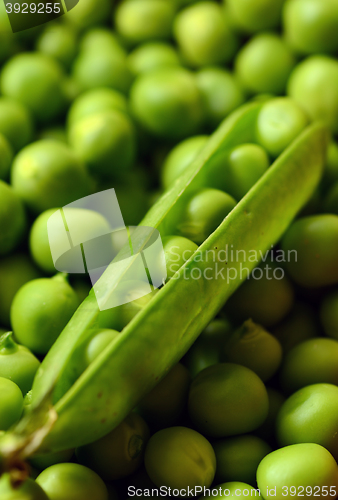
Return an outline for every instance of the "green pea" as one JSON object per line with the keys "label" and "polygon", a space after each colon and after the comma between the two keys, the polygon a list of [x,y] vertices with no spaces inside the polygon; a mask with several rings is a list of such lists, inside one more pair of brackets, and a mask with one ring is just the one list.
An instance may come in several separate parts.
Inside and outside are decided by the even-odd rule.
{"label": "green pea", "polygon": [[109,329],[103,329],[97,331],[96,335],[92,338],[86,348],[85,356],[88,367],[101,353],[101,352],[119,336],[119,332]]}
{"label": "green pea", "polygon": [[66,68],[70,67],[76,55],[78,42],[76,32],[69,26],[65,24],[55,24],[52,26],[47,26],[37,40],[36,45],[37,50],[42,53],[54,58]]}
{"label": "green pea", "polygon": [[326,495],[324,488],[335,496],[337,483],[337,465],[331,454],[323,447],[313,443],[306,443],[288,446],[274,451],[265,457],[261,462],[257,471],[257,483],[259,489],[266,500],[272,494],[275,500],[281,500],[299,495],[302,491],[306,491],[309,498],[314,499],[318,497],[323,499]]}
{"label": "green pea", "polygon": [[235,54],[239,44],[237,37],[231,30],[224,12],[222,6],[215,2],[206,2],[204,1],[188,7],[182,11],[176,16],[174,26],[174,35],[181,51],[187,63],[193,66],[201,66],[225,63],[230,62]]}
{"label": "green pea", "polygon": [[202,134],[201,136],[191,137],[181,142],[172,149],[166,158],[163,167],[161,175],[162,183],[164,189],[168,189],[180,175],[190,164],[194,160],[205,145],[208,140],[208,136]]}
{"label": "green pea", "polygon": [[52,278],[43,278],[29,282],[20,289],[15,296],[11,308],[11,321],[15,335],[18,341],[36,353],[41,354],[46,354],[70,319],[79,305],[79,300],[75,292],[66,281],[65,275],[59,274]]}
{"label": "green pea", "polygon": [[225,307],[225,311],[229,316],[240,323],[250,318],[255,322],[266,327],[270,327],[279,323],[290,311],[294,302],[294,291],[291,283],[282,269],[278,267],[277,263],[273,263],[269,261],[262,264],[252,272],[250,279],[244,282],[228,301]]}
{"label": "green pea", "polygon": [[247,483],[254,486],[256,482],[256,471],[259,464],[264,457],[272,451],[270,446],[264,441],[258,437],[251,435],[247,435],[216,441],[213,445],[216,457],[217,466],[215,479],[217,482],[236,481]]}
{"label": "green pea", "polygon": [[279,156],[304,129],[308,123],[308,119],[304,111],[297,103],[297,99],[294,100],[284,97],[271,100],[264,104],[258,116],[256,133],[258,143],[266,149],[273,158]]}
{"label": "green pea", "polygon": [[0,481],[0,494],[2,500],[50,500],[46,494],[40,486],[32,479],[26,479],[19,487],[15,488],[11,487],[10,478],[8,474],[4,474]]}
{"label": "green pea", "polygon": [[329,191],[325,199],[323,208],[326,213],[329,213],[333,214],[338,215],[338,182],[336,182]]}
{"label": "green pea", "polygon": [[3,68],[0,81],[0,85],[3,95],[17,100],[26,106],[37,120],[44,123],[57,118],[64,109],[66,102],[63,87],[64,74],[58,63],[47,55],[36,52],[37,53],[22,53],[13,57]]}
{"label": "green pea", "polygon": [[335,134],[338,132],[338,64],[337,60],[326,56],[316,55],[306,59],[296,66],[290,77],[288,84],[288,95],[298,103],[308,114],[314,120],[321,120],[325,121]]}
{"label": "green pea", "polygon": [[323,214],[301,218],[293,223],[285,234],[282,240],[282,247],[285,253],[290,256],[285,264],[289,274],[295,282],[305,287],[319,287],[338,283],[338,256],[337,252],[338,244],[338,216]]}
{"label": "green pea", "polygon": [[194,75],[184,68],[172,68],[160,69],[140,75],[136,80],[131,89],[130,100],[131,109],[142,126],[149,132],[157,136],[170,139],[181,139],[189,135],[192,135],[199,130],[203,117],[202,99]]}
{"label": "green pea", "polygon": [[184,427],[171,427],[157,432],[150,439],[145,452],[145,467],[150,478],[157,487],[166,486],[175,489],[201,487],[209,487],[214,479],[216,464],[215,454],[212,447],[206,438],[194,430]]}
{"label": "green pea", "polygon": [[338,340],[338,292],[333,292],[326,296],[321,304],[320,313],[321,322],[324,328],[325,332],[328,336]]}
{"label": "green pea", "polygon": [[119,479],[128,476],[133,473],[141,466],[143,462],[145,446],[149,438],[149,430],[147,425],[141,416],[135,413],[131,413],[122,423],[111,432],[99,440],[76,449],[76,456],[80,463],[89,467],[98,474],[104,481],[109,481]]}
{"label": "green pea", "polygon": [[303,342],[291,350],[285,358],[281,369],[280,376],[282,386],[285,392],[290,393],[294,392],[303,387],[313,384],[322,383],[326,383],[338,385],[338,341],[332,339],[322,338],[315,338]]}
{"label": "green pea", "polygon": [[301,343],[320,334],[317,323],[318,321],[312,308],[304,302],[297,302],[291,312],[282,322],[277,324],[271,331],[274,336],[278,339],[282,346],[284,354],[288,353],[292,348]]}
{"label": "green pea", "polygon": [[262,381],[252,370],[240,365],[229,363],[221,363],[204,369],[193,380],[189,393],[188,406],[190,417],[195,427],[204,434],[214,437],[225,437],[253,431],[261,425],[267,417],[268,409],[268,397],[266,389]]}
{"label": "green pea", "polygon": [[338,433],[338,386],[330,384],[320,383],[319,384],[309,385],[300,389],[289,397],[282,406],[277,417],[276,430],[279,443],[283,446],[300,443],[315,443],[325,447],[337,460],[338,456],[338,443],[336,437]]}
{"label": "green pea", "polygon": [[131,121],[125,113],[111,109],[111,110],[86,116],[76,122],[70,127],[69,134],[69,142],[78,156],[88,167],[91,173],[100,176],[108,178],[116,178],[132,167],[135,157],[135,133],[133,125]]}
{"label": "green pea", "polygon": [[240,106],[245,100],[243,91],[236,77],[231,73],[224,69],[216,67],[208,67],[200,70],[197,74],[197,83],[203,98],[206,117],[209,126],[213,129],[219,125],[229,114]]}
{"label": "green pea", "polygon": [[86,92],[80,95],[73,103],[69,110],[67,120],[69,128],[77,122],[92,115],[94,115],[109,110],[116,110],[124,112],[127,112],[127,100],[123,94],[115,90],[107,88],[98,88]]}
{"label": "green pea", "polygon": [[80,3],[82,4],[77,4],[75,9],[70,10],[65,17],[65,21],[67,22],[76,29],[81,30],[85,30],[94,26],[99,25],[103,23],[108,20],[111,12],[112,4],[111,0],[100,0],[100,7],[99,9],[96,0],[86,0]]}
{"label": "green pea", "polygon": [[137,408],[138,411],[150,425],[158,429],[175,425],[185,410],[190,382],[190,375],[186,367],[178,362],[165,376],[140,402]]}
{"label": "green pea", "polygon": [[31,116],[28,110],[24,105],[17,101],[6,97],[0,96],[0,132],[8,141],[15,151],[19,150],[31,141],[33,137],[33,130],[34,128]]}
{"label": "green pea", "polygon": [[126,57],[127,51],[121,43],[120,39],[111,29],[101,27],[92,28],[84,32],[80,41],[80,51],[87,53],[93,53],[92,54],[104,51],[107,52],[115,52]]}
{"label": "green pea", "polygon": [[233,24],[242,31],[249,33],[254,33],[279,26],[281,20],[282,8],[285,0],[227,0],[226,3],[229,15]]}
{"label": "green pea", "polygon": [[172,25],[176,9],[174,2],[169,2],[165,0],[125,0],[119,4],[116,10],[114,19],[117,32],[130,44],[134,44],[152,40],[163,39],[169,39],[171,34]]}
{"label": "green pea", "polygon": [[165,67],[178,66],[180,65],[180,58],[174,47],[168,43],[160,42],[149,42],[141,45],[132,51],[129,55],[128,60],[129,66],[134,74],[137,75]]}
{"label": "green pea", "polygon": [[166,236],[162,241],[167,270],[167,280],[171,279],[174,275],[192,256],[197,249],[199,247],[189,239],[178,236]]}
{"label": "green pea", "polygon": [[239,329],[234,332],[226,343],[223,349],[223,360],[228,362],[235,363],[245,366],[253,371],[264,381],[268,380],[275,374],[281,363],[282,359],[282,348],[278,340],[261,326],[256,324],[251,320],[247,320]]}
{"label": "green pea", "polygon": [[72,463],[63,463],[54,465],[46,469],[37,477],[36,482],[40,485],[47,495],[50,500],[91,500],[95,498],[95,500],[108,500],[108,494],[107,489],[104,483],[97,474],[88,468],[78,464]]}
{"label": "green pea", "polygon": [[[260,492],[254,488],[251,487],[251,485],[241,482],[237,481],[227,482],[220,485],[215,486],[212,490],[214,491],[218,490],[219,494],[212,493],[212,497],[218,500],[222,499],[229,496],[238,498],[240,500],[245,500],[248,496],[253,497],[261,498]],[[199,499],[206,500],[210,498],[208,493]]]}
{"label": "green pea", "polygon": [[28,256],[24,254],[14,254],[0,260],[0,324],[10,326],[10,308],[14,297],[18,290],[26,283],[31,280],[39,278],[40,274]]}
{"label": "green pea", "polygon": [[236,73],[240,82],[243,86],[245,90],[251,94],[268,93],[279,95],[285,93],[287,81],[296,61],[291,51],[281,37],[275,34],[263,33],[255,36],[245,45],[237,55],[235,63]]}
{"label": "green pea", "polygon": [[14,250],[22,239],[26,228],[26,216],[22,202],[10,185],[1,180],[0,181],[0,198],[1,202],[0,209],[0,257],[7,254]]}
{"label": "green pea", "polygon": [[7,180],[9,176],[10,168],[12,163],[13,157],[13,151],[12,147],[4,135],[0,133],[0,180]]}
{"label": "green pea", "polygon": [[182,214],[181,219],[177,224],[177,232],[183,236],[193,241],[197,244],[203,243],[208,236],[217,229],[220,224],[236,205],[236,201],[228,194],[216,189],[202,189],[195,194],[188,202]]}
{"label": "green pea", "polygon": [[270,166],[269,158],[265,150],[261,147],[255,144],[243,144],[233,149],[229,154],[223,176],[224,176],[224,184],[228,193],[238,200],[245,196],[245,195],[263,175]]}
{"label": "green pea", "polygon": [[69,462],[72,458],[74,454],[74,449],[68,449],[70,450],[65,450],[57,452],[41,455],[34,456],[33,458],[30,458],[29,463],[39,471],[45,470],[47,468],[60,463]]}
{"label": "green pea", "polygon": [[278,414],[282,406],[285,401],[285,397],[281,393],[274,389],[267,387],[267,391],[269,404],[269,408],[267,416],[262,425],[257,429],[256,428],[255,434],[265,440],[269,440],[275,443],[275,434],[276,422]]}
{"label": "green pea", "polygon": [[35,374],[40,365],[39,361],[27,348],[16,343],[12,337],[12,332],[7,332],[0,336],[0,376],[11,380],[18,385],[24,395],[31,390]]}
{"label": "green pea", "polygon": [[18,421],[21,416],[23,409],[23,396],[21,391],[19,387],[12,381],[6,378],[0,377],[0,430],[7,430],[14,424]]}
{"label": "green pea", "polygon": [[337,3],[333,0],[328,0],[324,1],[318,0],[286,0],[283,14],[283,23],[286,39],[293,50],[301,54],[322,53],[335,53],[338,49],[337,31],[338,27],[338,8]]}
{"label": "green pea", "polygon": [[91,181],[84,165],[67,145],[56,141],[41,140],[31,144],[21,151],[14,160],[11,176],[11,180],[14,190],[29,208],[32,211],[38,214],[48,209],[59,206],[63,206],[90,194],[91,186]]}

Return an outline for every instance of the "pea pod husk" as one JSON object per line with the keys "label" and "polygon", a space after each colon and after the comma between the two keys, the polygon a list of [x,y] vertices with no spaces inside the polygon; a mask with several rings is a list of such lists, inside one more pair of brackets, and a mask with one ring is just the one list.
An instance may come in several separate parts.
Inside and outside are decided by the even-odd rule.
{"label": "pea pod husk", "polygon": [[[26,454],[24,442],[30,443],[29,452],[35,432],[42,436],[38,444],[39,452],[55,451],[87,444],[105,435],[121,422],[125,417],[183,355],[201,332],[258,262],[244,260],[244,254],[230,265],[238,274],[236,279],[223,279],[230,264],[218,256],[219,250],[232,247],[247,252],[254,251],[263,254],[278,241],[293,219],[312,194],[321,177],[329,137],[326,128],[319,123],[307,128],[279,158],[181,269],[127,326],[116,340],[81,374],[77,373],[77,350],[89,337],[96,324],[99,311],[93,290],[81,305],[42,363],[34,382],[31,411],[11,436],[12,442],[11,450],[19,449],[22,456]],[[201,153],[174,185],[147,214],[141,225],[160,229],[161,235],[169,234],[178,217],[180,205],[187,193],[199,185],[199,178],[207,179],[206,172],[212,168],[214,158],[241,143],[254,141],[255,121],[261,104],[254,103],[245,106],[229,117],[213,135]],[[100,291],[104,294],[107,286],[117,286],[121,276],[111,275],[109,266],[99,282]],[[186,279],[186,275],[205,273],[208,268],[208,276],[215,272],[219,278]],[[32,421],[43,421],[44,414],[46,432],[42,432],[41,425],[32,430]],[[51,410],[46,410],[46,400],[51,405],[53,391],[55,400]],[[47,415],[57,416],[51,425]],[[6,453],[0,442],[0,452]],[[247,269],[240,274],[240,268]],[[55,387],[58,395],[55,399]]]}

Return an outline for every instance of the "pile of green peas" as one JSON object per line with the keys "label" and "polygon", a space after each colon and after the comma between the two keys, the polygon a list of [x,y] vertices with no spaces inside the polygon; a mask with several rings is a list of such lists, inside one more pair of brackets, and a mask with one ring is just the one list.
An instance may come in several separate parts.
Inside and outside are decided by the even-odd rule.
{"label": "pile of green peas", "polygon": [[[254,142],[242,143],[215,160],[208,178],[200,179],[184,198],[170,232],[162,240],[169,281],[311,121],[323,120],[333,132],[323,176],[315,194],[259,269],[269,264],[272,274],[246,280],[184,356],[121,424],[99,440],[79,448],[29,458],[29,477],[14,485],[6,473],[0,480],[0,500],[121,500],[131,496],[159,496],[158,487],[171,488],[172,496],[183,497],[185,488],[197,488],[195,493],[203,497],[203,488],[220,489],[243,500],[245,496],[276,497],[336,497],[338,493],[338,72],[338,4],[336,0],[120,0],[81,0],[77,7],[57,21],[16,34],[9,33],[4,3],[0,4],[0,429],[4,433],[18,422],[29,406],[32,383],[41,362],[91,288],[88,277],[56,273],[48,241],[47,220],[56,210],[83,197],[114,187],[127,225],[137,225],[156,199],[175,185],[175,181],[201,153],[212,132],[236,109],[251,99],[263,103],[255,123]],[[79,372],[84,372],[159,291],[140,297],[138,282],[132,295],[127,286],[128,303],[100,314],[98,328],[83,347]],[[90,238],[100,224],[106,224],[96,212],[74,209],[70,217]],[[278,263],[277,252],[298,256]],[[282,277],[272,272],[280,268]]]}

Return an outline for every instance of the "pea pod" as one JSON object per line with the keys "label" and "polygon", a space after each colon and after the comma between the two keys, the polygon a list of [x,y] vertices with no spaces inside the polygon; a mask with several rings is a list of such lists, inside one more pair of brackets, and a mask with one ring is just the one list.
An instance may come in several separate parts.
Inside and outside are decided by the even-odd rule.
{"label": "pea pod", "polygon": [[[297,213],[312,194],[321,176],[328,139],[327,129],[319,124],[314,124],[306,129],[276,161],[216,230],[199,248],[181,269],[82,374],[77,370],[79,348],[89,337],[96,324],[99,311],[93,290],[79,308],[47,355],[38,372],[33,386],[31,411],[0,447],[2,455],[18,454],[23,457],[39,448],[39,453],[80,446],[100,438],[120,423],[123,419],[182,356],[257,263],[245,261],[244,255],[230,265],[237,273],[244,264],[246,271],[235,279],[221,279],[221,273],[226,276],[228,263],[220,259],[216,250],[232,247],[247,252],[252,251],[265,253],[281,236]],[[261,105],[255,103],[244,106],[228,118],[213,135],[194,162],[146,215],[142,225],[159,229],[162,236],[169,234],[179,214],[180,206],[188,192],[203,179],[207,179],[215,158],[241,143],[254,141],[255,121]],[[116,286],[126,268],[121,267],[121,275],[114,274],[109,266],[97,284],[96,292],[105,295],[111,285]],[[205,277],[198,279],[184,279],[197,269]],[[205,275],[207,268],[213,272],[217,272],[220,279],[210,279]],[[53,396],[53,407],[48,404]]]}

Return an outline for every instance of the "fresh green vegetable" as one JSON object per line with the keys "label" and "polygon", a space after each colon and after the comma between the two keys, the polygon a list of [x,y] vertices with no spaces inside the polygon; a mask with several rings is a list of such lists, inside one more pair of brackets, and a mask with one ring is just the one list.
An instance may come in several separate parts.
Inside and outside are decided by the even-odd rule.
{"label": "fresh green vegetable", "polygon": [[21,391],[19,387],[12,381],[6,378],[0,377],[0,430],[7,430],[14,424],[18,421],[21,416],[23,408],[23,396]]}
{"label": "fresh green vegetable", "polygon": [[23,238],[27,222],[24,207],[19,197],[9,184],[1,180],[0,181],[0,198],[1,202],[0,209],[0,256],[3,256],[13,251],[19,244]]}

